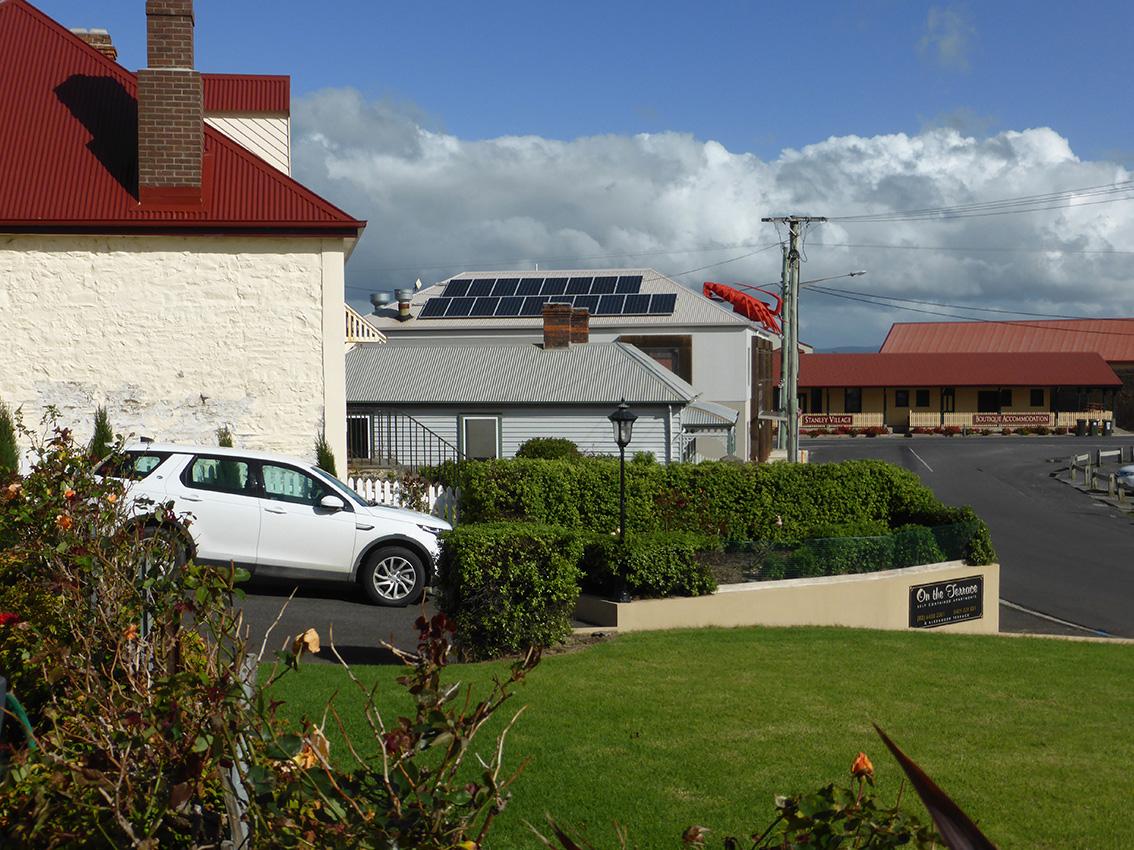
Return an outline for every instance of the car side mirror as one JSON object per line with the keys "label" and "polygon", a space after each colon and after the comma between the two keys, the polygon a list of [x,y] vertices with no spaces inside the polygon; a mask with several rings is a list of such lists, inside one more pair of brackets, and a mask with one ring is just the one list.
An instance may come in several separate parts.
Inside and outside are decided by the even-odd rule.
{"label": "car side mirror", "polygon": [[327,495],[322,498],[319,504],[322,508],[334,511],[342,511],[346,506],[345,502],[339,497],[332,495]]}

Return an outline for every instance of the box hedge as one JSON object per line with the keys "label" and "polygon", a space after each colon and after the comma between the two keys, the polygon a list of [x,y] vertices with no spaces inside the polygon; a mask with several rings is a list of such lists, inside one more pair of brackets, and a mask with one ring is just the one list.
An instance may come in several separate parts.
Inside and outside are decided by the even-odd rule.
{"label": "box hedge", "polygon": [[[929,526],[968,523],[973,535],[965,556],[973,563],[990,563],[995,559],[987,529],[971,510],[944,506],[914,473],[880,461],[857,460],[831,464],[741,464],[717,462],[694,464],[627,464],[627,530],[634,532],[678,531],[717,536],[726,541],[763,540],[786,546],[797,546],[821,528],[836,525],[873,525],[893,529],[912,524]],[[462,522],[531,521],[607,534],[617,529],[619,512],[617,460],[583,457],[574,462],[520,459],[453,463],[431,470],[428,477],[459,489]]]}
{"label": "box hedge", "polygon": [[582,563],[584,590],[616,599],[623,591],[635,597],[662,598],[674,596],[698,596],[716,591],[717,583],[711,570],[696,559],[697,553],[720,547],[716,539],[685,532],[652,532],[627,536],[624,545],[615,537],[595,537],[585,545]]}
{"label": "box hedge", "polygon": [[438,567],[439,608],[456,623],[456,640],[464,652],[471,658],[489,658],[523,651],[530,646],[548,646],[562,641],[570,634],[572,614],[580,593],[582,541],[577,531],[533,523],[497,523],[460,526],[445,535]]}

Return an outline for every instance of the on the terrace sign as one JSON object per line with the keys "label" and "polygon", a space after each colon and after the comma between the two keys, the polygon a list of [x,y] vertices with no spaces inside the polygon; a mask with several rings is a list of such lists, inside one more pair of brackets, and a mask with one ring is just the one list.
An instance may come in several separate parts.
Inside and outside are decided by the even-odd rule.
{"label": "on the terrace sign", "polygon": [[1054,414],[1050,413],[974,413],[973,418],[973,426],[1000,426],[1023,425],[1028,426],[1053,425]]}
{"label": "on the terrace sign", "polygon": [[853,414],[801,414],[801,424],[804,426],[849,426],[853,425]]}

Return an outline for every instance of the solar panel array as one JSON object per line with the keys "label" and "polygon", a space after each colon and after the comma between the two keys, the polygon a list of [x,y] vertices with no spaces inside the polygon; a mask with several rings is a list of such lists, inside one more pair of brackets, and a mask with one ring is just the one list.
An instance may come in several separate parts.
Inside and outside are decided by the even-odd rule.
{"label": "solar panel array", "polygon": [[449,281],[443,294],[427,299],[417,317],[423,319],[440,318],[535,317],[541,315],[545,303],[565,303],[577,308],[586,308],[595,316],[659,316],[672,314],[676,304],[676,293],[641,294],[642,275],[617,276],[477,278],[458,278]]}

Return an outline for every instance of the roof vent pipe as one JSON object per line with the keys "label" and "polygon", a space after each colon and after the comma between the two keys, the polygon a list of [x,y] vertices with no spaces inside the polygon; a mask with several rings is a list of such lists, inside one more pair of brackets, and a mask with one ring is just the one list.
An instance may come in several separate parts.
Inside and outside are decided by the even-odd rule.
{"label": "roof vent pipe", "polygon": [[371,294],[370,301],[373,307],[373,311],[376,315],[393,300],[392,294],[388,292],[376,292]]}
{"label": "roof vent pipe", "polygon": [[414,293],[414,289],[408,288],[401,288],[394,290],[394,296],[398,303],[398,317],[399,321],[407,321],[411,319],[410,306]]}

